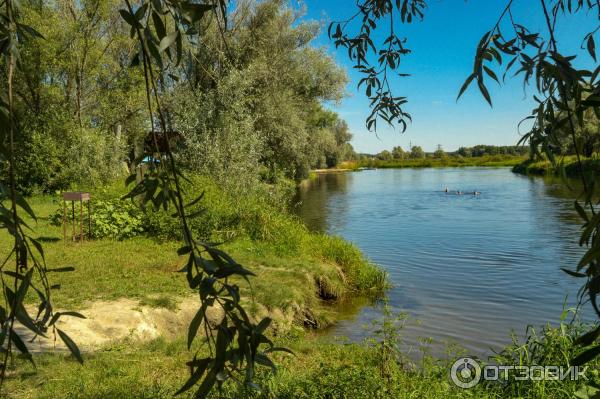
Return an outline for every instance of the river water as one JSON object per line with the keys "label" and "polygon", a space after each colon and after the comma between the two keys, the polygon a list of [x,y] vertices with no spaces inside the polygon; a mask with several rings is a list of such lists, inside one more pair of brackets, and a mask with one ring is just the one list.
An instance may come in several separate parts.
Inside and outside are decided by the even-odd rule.
{"label": "river water", "polygon": [[[394,312],[404,312],[410,317],[402,331],[407,351],[416,351],[425,338],[432,338],[429,351],[438,355],[450,344],[457,344],[473,355],[487,357],[510,342],[511,330],[521,337],[528,325],[538,326],[559,320],[567,296],[567,306],[575,306],[581,281],[565,274],[560,268],[574,268],[583,252],[578,245],[580,225],[573,209],[574,193],[559,182],[514,174],[507,168],[447,168],[443,169],[395,169],[323,174],[300,191],[298,212],[310,229],[337,235],[355,243],[368,257],[388,271],[393,286],[386,295]],[[381,318],[381,305],[365,305],[349,319],[341,322],[333,328],[332,334],[359,340],[373,333],[372,328],[366,328],[373,320]],[[445,189],[482,192],[479,196],[446,194]]]}

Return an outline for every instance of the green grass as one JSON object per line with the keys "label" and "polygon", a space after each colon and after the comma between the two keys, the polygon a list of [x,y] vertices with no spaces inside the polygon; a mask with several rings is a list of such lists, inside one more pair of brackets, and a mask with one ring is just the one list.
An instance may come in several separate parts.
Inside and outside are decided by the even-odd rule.
{"label": "green grass", "polygon": [[525,157],[508,155],[496,155],[492,156],[470,157],[449,156],[444,158],[436,158],[430,157],[419,159],[391,160],[389,161],[375,160],[363,161],[359,162],[359,167],[390,168],[421,168],[444,167],[468,167],[473,166],[496,167],[504,167],[517,165],[524,161]]}
{"label": "green grass", "polygon": [[138,303],[142,306],[147,306],[155,308],[162,308],[167,309],[172,311],[176,311],[178,309],[177,302],[171,297],[163,294],[159,294],[158,296],[155,295],[142,298]]}
{"label": "green grass", "polygon": [[[416,365],[398,351],[382,355],[380,342],[374,339],[360,343],[335,342],[326,337],[308,332],[276,338],[277,344],[291,349],[295,355],[281,354],[273,355],[278,368],[276,375],[264,367],[258,370],[256,382],[263,388],[261,392],[244,390],[234,383],[226,383],[221,392],[214,392],[211,398],[313,399],[354,398],[408,398],[421,399],[472,398],[485,399],[518,398],[528,399],[541,398],[564,399],[575,397],[575,393],[582,389],[583,382],[559,381],[518,381],[510,378],[507,382],[482,382],[474,388],[466,390],[455,387],[450,380],[449,371],[454,360],[465,353],[449,351],[447,359],[434,359],[427,356],[426,346],[420,348]],[[185,364],[191,357],[183,339],[168,341],[159,339],[148,342],[122,341],[85,356],[85,363],[82,367],[67,354],[46,354],[36,356],[36,370],[25,360],[17,359],[17,367],[10,370],[5,389],[8,398],[32,399],[37,398],[59,399],[64,398],[171,398],[187,379],[189,371]],[[497,360],[504,364],[522,365],[539,364],[565,364],[575,351],[572,346],[574,330],[566,324],[558,328],[547,328],[523,342],[516,342],[505,350]],[[600,382],[598,361],[591,363],[587,375],[591,384]],[[193,391],[180,396],[184,398],[193,398]]]}
{"label": "green grass", "polygon": [[600,159],[596,158],[582,158],[581,169],[578,162],[577,157],[572,155],[557,158],[555,167],[548,159],[526,160],[519,164],[514,166],[513,172],[522,174],[533,175],[538,175],[542,176],[547,175],[560,175],[562,168],[567,177],[579,177],[582,169],[585,174],[593,173],[598,174],[600,171]]}
{"label": "green grass", "polygon": [[[402,372],[399,368],[394,369],[390,380],[382,376],[377,348],[361,345],[331,343],[325,339],[306,335],[301,338],[284,340],[282,344],[292,349],[296,356],[277,355],[276,359],[279,369],[275,376],[265,369],[261,369],[257,381],[263,389],[262,393],[240,391],[236,385],[227,384],[220,395],[215,392],[212,398],[287,398],[291,399],[344,398],[454,398],[465,397],[461,389],[454,388],[446,378],[446,367],[431,362],[426,374],[418,371]],[[59,399],[74,398],[171,398],[187,379],[189,371],[185,364],[191,357],[182,339],[170,343],[161,339],[144,343],[124,342],[86,356],[86,362],[83,367],[62,355],[45,355],[36,357],[37,371],[24,361],[19,361],[19,371],[11,375],[6,386],[9,398],[29,399],[38,398]],[[193,393],[185,393],[181,398],[191,398]],[[478,397],[475,393],[469,397]]]}
{"label": "green grass", "polygon": [[[256,301],[256,308],[271,311],[277,310],[301,324],[308,315],[315,327],[327,326],[337,317],[329,304],[356,295],[378,296],[382,293],[387,283],[385,273],[363,256],[355,246],[339,238],[310,233],[300,220],[270,206],[261,211],[260,204],[252,202],[235,206],[227,197],[211,191],[205,204],[213,220],[234,214],[236,235],[222,246],[237,261],[256,274],[248,284],[242,280],[238,282],[247,301]],[[177,272],[184,266],[186,259],[175,254],[181,243],[171,240],[158,240],[144,235],[124,240],[100,239],[78,243],[62,241],[62,227],[52,225],[48,218],[61,205],[56,196],[32,197],[28,200],[38,217],[38,222],[28,220],[34,231],[33,237],[42,237],[47,265],[51,268],[74,266],[75,272],[49,274],[51,284],[60,284],[60,289],[53,291],[52,299],[56,309],[81,310],[94,301],[128,298],[140,301],[142,305],[157,307],[174,308],[178,301],[195,293],[188,288],[184,275]],[[0,235],[0,253],[9,253],[12,242],[5,230]],[[34,293],[30,292],[29,301],[35,301]],[[94,197],[101,197],[102,193],[91,192]]]}

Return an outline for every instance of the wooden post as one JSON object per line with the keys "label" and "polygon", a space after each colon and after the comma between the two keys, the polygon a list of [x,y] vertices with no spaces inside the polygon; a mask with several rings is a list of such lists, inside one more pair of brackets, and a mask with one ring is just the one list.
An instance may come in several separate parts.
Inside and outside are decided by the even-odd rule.
{"label": "wooden post", "polygon": [[91,201],[89,200],[87,201],[88,205],[88,239],[91,239],[92,235],[92,224],[91,205]]}
{"label": "wooden post", "polygon": [[84,201],[80,200],[80,243],[84,242],[83,241],[83,202]]}
{"label": "wooden post", "polygon": [[63,238],[64,242],[66,242],[67,232],[67,204],[66,200],[63,200]]}
{"label": "wooden post", "polygon": [[76,228],[75,208],[75,202],[73,201],[71,201],[72,207],[72,239],[75,240]]}

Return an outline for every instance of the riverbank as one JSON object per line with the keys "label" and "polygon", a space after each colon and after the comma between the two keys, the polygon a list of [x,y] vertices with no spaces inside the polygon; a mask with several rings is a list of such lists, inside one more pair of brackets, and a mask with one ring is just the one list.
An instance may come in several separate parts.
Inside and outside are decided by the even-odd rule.
{"label": "riverbank", "polygon": [[503,167],[514,166],[523,162],[527,158],[520,156],[502,155],[486,156],[477,157],[469,157],[449,156],[442,158],[435,158],[431,157],[416,159],[392,160],[385,161],[377,159],[361,161],[356,164],[356,168],[432,168],[455,167],[467,167],[471,166],[494,167]]}
{"label": "riverbank", "polygon": [[325,169],[316,169],[311,171],[308,178],[302,181],[300,186],[317,178],[318,174],[352,172],[366,169],[423,168],[465,167],[512,167],[517,166],[525,162],[527,158],[522,156],[504,155],[500,155],[490,156],[486,155],[479,157],[471,157],[449,156],[442,158],[436,158],[430,157],[415,159],[396,159],[388,160],[372,159],[357,161],[345,161],[336,167]]}
{"label": "riverbank", "polygon": [[[401,330],[395,319],[391,318],[381,325],[381,333],[369,341],[358,343],[337,341],[305,331],[272,337],[278,344],[292,350],[294,355],[274,354],[273,358],[278,367],[275,375],[266,367],[257,368],[256,380],[262,391],[247,390],[235,384],[225,384],[221,390],[213,392],[209,397],[223,399],[333,399],[344,398],[361,399],[382,398],[457,399],[461,398],[496,399],[515,397],[526,399],[551,398],[555,399],[586,398],[584,383],[599,383],[598,363],[594,361],[586,373],[587,381],[534,380],[483,381],[470,389],[459,388],[449,379],[453,362],[464,352],[449,350],[447,359],[434,359],[427,355],[426,342],[421,349],[417,363],[412,363],[402,352]],[[55,399],[89,398],[100,399],[125,398],[164,399],[172,397],[188,378],[189,370],[185,363],[190,360],[191,352],[187,350],[185,340],[183,337],[173,340],[160,338],[144,342],[127,339],[103,346],[100,350],[85,355],[85,362],[82,366],[63,353],[48,353],[35,356],[37,368],[17,357],[17,370],[11,371],[5,383],[7,398],[32,399],[36,398]],[[548,328],[530,336],[527,343],[515,342],[494,360],[500,364],[524,366],[542,364],[564,365],[575,354],[572,345],[577,329],[563,324],[558,328]],[[178,397],[193,398],[193,390]],[[194,347],[200,357],[205,349]]]}
{"label": "riverbank", "polygon": [[600,172],[600,159],[590,158],[583,158],[581,161],[581,169],[576,156],[565,156],[565,157],[558,159],[558,167],[555,167],[548,159],[534,160],[527,160],[513,167],[513,172],[521,174],[542,176],[549,175],[560,175],[560,169],[564,169],[564,174],[568,177],[579,177],[582,169],[584,173],[596,173]]}
{"label": "riverbank", "polygon": [[[202,225],[207,222],[226,231],[211,237],[225,242],[221,248],[256,275],[251,281],[252,286],[239,281],[243,297],[253,298],[256,304],[255,309],[261,309],[290,328],[294,326],[317,328],[326,327],[335,320],[335,312],[331,310],[331,305],[349,296],[363,295],[379,296],[386,286],[385,273],[363,256],[355,246],[339,238],[310,232],[295,217],[273,209],[252,213],[253,205],[230,209],[230,199],[215,187],[206,185],[206,219],[191,223]],[[167,308],[172,307],[193,294],[182,274],[177,272],[185,265],[185,257],[177,255],[178,241],[170,239],[165,220],[155,216],[148,222],[139,222],[138,217],[119,213],[118,206],[111,202],[110,212],[118,219],[130,218],[132,224],[144,223],[153,229],[135,236],[119,239],[109,237],[79,242],[63,242],[61,223],[55,223],[55,215],[62,211],[57,197],[34,197],[29,201],[38,217],[38,223],[26,219],[42,242],[48,267],[73,267],[75,271],[51,275],[61,287],[52,293],[55,308],[77,310],[91,306],[98,301],[114,301],[125,299]],[[4,231],[0,241],[0,253],[9,253],[11,242]],[[108,229],[111,222],[97,220],[94,230]],[[104,200],[93,204],[98,210],[107,208]],[[102,197],[101,193],[92,193],[92,197]],[[212,198],[219,198],[219,205]],[[249,225],[255,226],[251,232]]]}

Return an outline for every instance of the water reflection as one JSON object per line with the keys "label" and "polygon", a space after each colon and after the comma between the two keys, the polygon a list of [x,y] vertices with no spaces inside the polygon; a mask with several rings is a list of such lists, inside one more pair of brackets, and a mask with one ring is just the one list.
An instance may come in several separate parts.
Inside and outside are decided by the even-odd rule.
{"label": "water reflection", "polygon": [[318,174],[315,180],[308,181],[301,185],[299,189],[296,201],[297,205],[297,212],[311,231],[326,232],[330,223],[327,216],[331,213],[335,213],[337,218],[343,217],[344,204],[347,204],[348,198],[345,194],[352,181],[352,176],[345,173],[327,173],[325,174]]}
{"label": "water reflection", "polygon": [[[354,242],[373,260],[387,269],[394,286],[389,292],[390,305],[396,310],[405,311],[423,323],[407,326],[405,333],[408,344],[417,347],[419,336],[433,337],[437,342],[457,342],[471,353],[483,356],[508,343],[510,331],[523,332],[527,324],[540,325],[548,321],[556,321],[561,312],[565,295],[569,295],[569,304],[574,306],[580,281],[566,276],[559,268],[574,268],[583,250],[578,245],[580,224],[573,210],[573,200],[576,194],[550,179],[530,178],[513,174],[507,169],[465,168],[409,169],[366,171],[356,173],[323,175],[299,193],[299,214],[312,229],[340,235]],[[380,316],[377,307],[364,307],[354,320],[340,323],[334,333],[357,339],[364,337],[365,331],[361,326]],[[480,196],[448,195],[443,192],[444,187],[465,192],[480,191]],[[442,344],[433,348],[442,352]]]}

